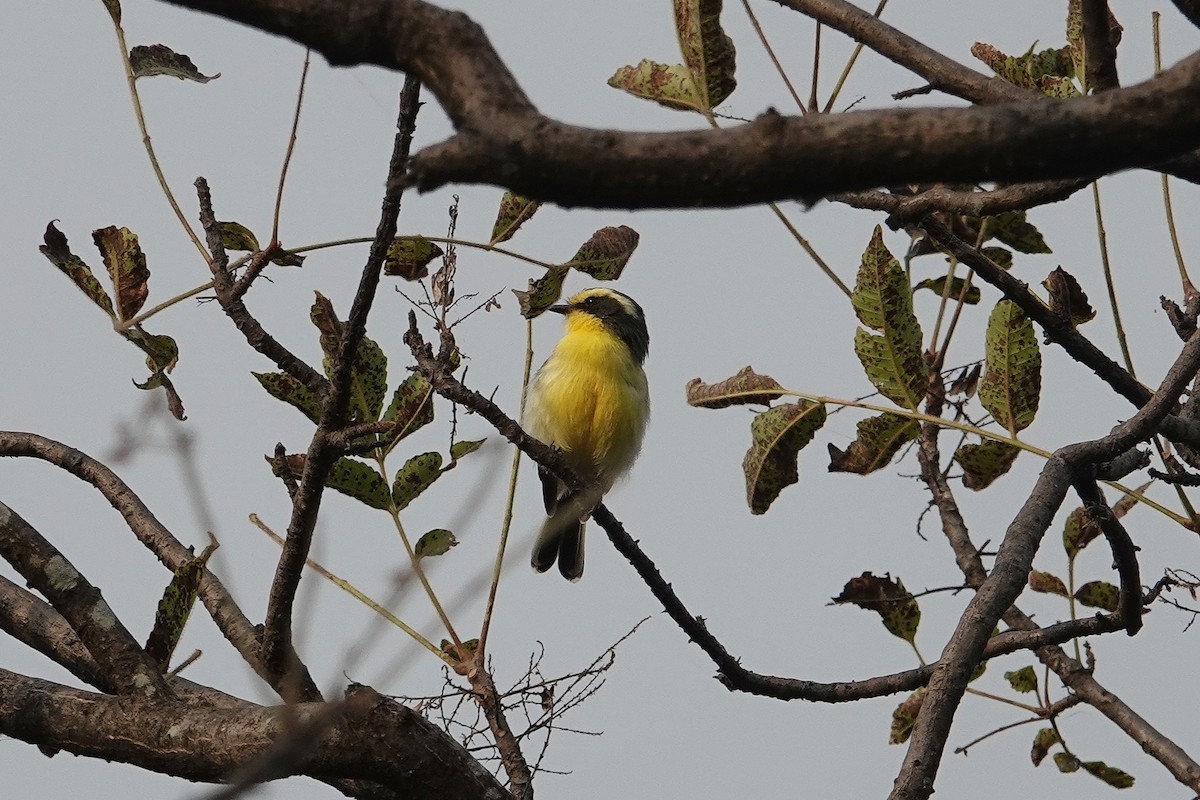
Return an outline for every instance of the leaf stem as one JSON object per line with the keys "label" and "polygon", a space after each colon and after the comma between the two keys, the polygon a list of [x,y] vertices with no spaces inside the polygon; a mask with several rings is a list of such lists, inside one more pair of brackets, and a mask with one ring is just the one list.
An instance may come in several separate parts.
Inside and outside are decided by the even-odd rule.
{"label": "leaf stem", "polygon": [[[515,498],[522,456],[520,449],[514,446],[513,460],[501,531],[479,639],[479,653],[485,655],[488,637],[506,549],[514,513]],[[520,410],[524,411],[533,357],[533,335],[532,320],[526,320],[526,344],[520,402]]]}
{"label": "leaf stem", "polygon": [[279,242],[278,235],[283,193],[289,166],[297,139],[297,134],[311,57],[311,48],[306,48],[293,120],[278,183],[274,208],[271,238],[268,250],[278,246]]}
{"label": "leaf stem", "polygon": [[[439,658],[449,664],[453,664],[453,660],[439,648],[380,604],[358,589],[352,584],[329,570],[311,558],[306,558],[306,565],[323,577],[346,592],[403,631]],[[257,515],[252,513],[249,517],[250,522],[281,547],[284,542],[282,538],[267,526]]]}
{"label": "leaf stem", "polygon": [[114,26],[137,124],[152,168],[170,206],[194,245],[207,265],[211,256],[182,211],[171,190],[157,158],[147,127],[130,58],[129,50],[122,25],[114,19]]}

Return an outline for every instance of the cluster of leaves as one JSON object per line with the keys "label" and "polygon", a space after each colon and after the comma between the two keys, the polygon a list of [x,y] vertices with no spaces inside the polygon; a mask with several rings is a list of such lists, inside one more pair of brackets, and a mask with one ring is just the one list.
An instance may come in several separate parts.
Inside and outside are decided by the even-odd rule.
{"label": "cluster of leaves", "polygon": [[[527,290],[514,290],[523,316],[532,319],[542,314],[561,297],[563,284],[569,272],[573,269],[598,280],[611,281],[619,278],[637,246],[641,237],[633,228],[622,226],[600,228],[566,261],[550,266],[539,279],[530,279]],[[502,198],[489,243],[493,247],[512,238],[525,222],[530,220],[541,206],[540,202],[507,191]]]}
{"label": "cluster of leaves", "polygon": [[[1087,87],[1082,85],[1087,75],[1086,54],[1083,39],[1083,26],[1080,0],[1070,0],[1066,26],[1068,43],[1062,47],[1035,51],[1036,44],[1020,56],[1010,56],[989,44],[976,42],[971,49],[973,55],[988,66],[1002,80],[1024,88],[1035,89],[1052,98],[1067,99],[1086,93]],[[1120,42],[1123,28],[1109,10],[1109,38],[1114,49]]]}
{"label": "cluster of leaves", "polygon": [[[377,432],[365,437],[360,446],[374,464],[355,456],[343,456],[330,468],[325,485],[370,507],[394,513],[403,510],[462,458],[480,448],[485,440],[452,442],[447,463],[439,451],[424,452],[408,458],[388,482],[381,472],[387,455],[404,439],[434,420],[433,386],[417,372],[409,375],[395,387],[386,409],[383,405],[388,385],[388,359],[379,344],[364,335],[351,366],[349,424],[378,423]],[[270,395],[296,408],[315,424],[321,422],[321,400],[296,378],[281,372],[252,374]],[[344,329],[329,300],[318,292],[309,316],[317,330],[324,355],[323,365],[327,376],[332,377]],[[450,531],[437,528],[425,534],[415,547],[419,557],[444,554],[458,542]],[[276,475],[299,475],[305,466],[303,453],[267,459]]]}
{"label": "cluster of leaves", "polygon": [[179,347],[171,336],[149,334],[141,324],[132,323],[148,297],[150,272],[136,235],[127,228],[107,227],[94,230],[92,235],[113,288],[113,297],[102,285],[89,265],[70,250],[66,236],[51,222],[47,226],[40,252],[66,275],[96,305],[108,315],[115,330],[145,353],[150,376],[143,382],[134,385],[148,391],[162,386],[168,395],[168,405],[176,419],[186,419],[183,403],[168,376],[179,360]]}

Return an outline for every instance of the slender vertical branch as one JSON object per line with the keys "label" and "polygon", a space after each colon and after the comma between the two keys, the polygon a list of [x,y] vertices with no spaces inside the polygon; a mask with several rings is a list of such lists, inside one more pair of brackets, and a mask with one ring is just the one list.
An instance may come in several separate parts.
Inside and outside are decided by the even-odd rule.
{"label": "slender vertical branch", "polygon": [[295,497],[285,543],[271,588],[263,636],[264,659],[271,668],[281,674],[288,673],[292,639],[292,611],[304,564],[310,549],[327,474],[339,453],[330,438],[345,422],[349,407],[351,377],[355,354],[365,332],[365,326],[375,295],[387,249],[396,234],[397,222],[403,191],[403,176],[407,167],[419,104],[420,82],[408,75],[401,92],[398,128],[390,164],[379,224],[346,322],[336,357],[329,392],[323,404],[321,417],[308,450],[304,468]]}

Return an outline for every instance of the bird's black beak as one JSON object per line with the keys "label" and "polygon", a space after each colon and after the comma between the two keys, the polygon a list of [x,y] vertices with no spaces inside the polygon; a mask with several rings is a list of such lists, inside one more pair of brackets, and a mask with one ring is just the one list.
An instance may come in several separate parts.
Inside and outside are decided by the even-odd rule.
{"label": "bird's black beak", "polygon": [[559,314],[566,314],[573,308],[568,304],[557,304],[549,307],[547,310]]}

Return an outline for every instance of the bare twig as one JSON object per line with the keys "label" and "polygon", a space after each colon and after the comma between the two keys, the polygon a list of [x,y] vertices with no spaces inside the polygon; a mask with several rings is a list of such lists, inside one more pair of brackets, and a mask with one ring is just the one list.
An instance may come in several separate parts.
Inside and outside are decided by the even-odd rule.
{"label": "bare twig", "polygon": [[388,173],[387,187],[382,205],[381,217],[339,345],[328,395],[323,401],[321,417],[308,449],[304,470],[293,498],[293,509],[285,543],[271,588],[263,636],[264,659],[274,672],[283,674],[289,671],[289,656],[292,652],[292,609],[319,512],[325,477],[339,453],[329,437],[345,424],[349,406],[351,377],[356,351],[362,339],[388,247],[394,238],[403,190],[401,178],[406,168],[419,104],[420,82],[409,75],[401,93],[398,127]]}

